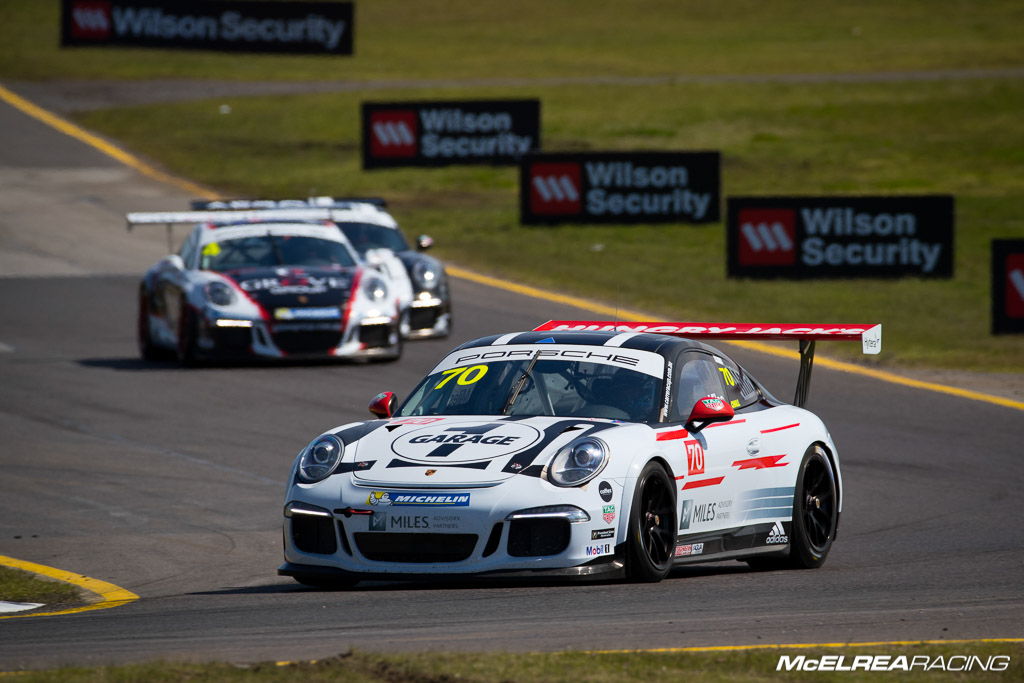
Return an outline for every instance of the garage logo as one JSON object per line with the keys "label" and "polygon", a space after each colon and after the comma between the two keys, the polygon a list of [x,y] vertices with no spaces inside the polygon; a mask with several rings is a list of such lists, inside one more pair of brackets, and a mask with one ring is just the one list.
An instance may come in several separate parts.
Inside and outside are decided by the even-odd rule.
{"label": "garage logo", "polygon": [[416,113],[410,110],[390,111],[385,110],[373,113],[370,119],[371,133],[371,150],[374,156],[381,157],[414,157],[417,153],[417,126]]}
{"label": "garage logo", "polygon": [[80,0],[71,5],[71,33],[73,37],[89,40],[103,40],[109,38],[111,31],[111,7],[109,1],[86,0]]}
{"label": "garage logo", "polygon": [[552,216],[580,213],[582,209],[581,194],[581,169],[579,163],[539,163],[531,165],[529,174],[530,182],[530,207],[535,214]]}
{"label": "garage logo", "polygon": [[740,265],[792,265],[796,259],[796,213],[789,209],[744,209],[739,213],[740,232],[739,259]]}
{"label": "garage logo", "polygon": [[448,465],[480,461],[514,454],[532,446],[542,438],[541,432],[533,427],[517,423],[473,421],[450,424],[444,427],[427,427],[405,433],[395,439],[392,444],[392,451],[407,460],[423,463]]}

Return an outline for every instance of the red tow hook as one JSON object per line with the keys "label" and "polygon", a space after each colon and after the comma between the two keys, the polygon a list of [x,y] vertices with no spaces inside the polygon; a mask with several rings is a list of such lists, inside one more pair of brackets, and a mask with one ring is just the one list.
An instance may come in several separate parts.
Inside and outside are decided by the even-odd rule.
{"label": "red tow hook", "polygon": [[333,513],[343,515],[347,518],[353,515],[373,515],[374,511],[371,509],[358,509],[350,507],[345,508],[339,508],[334,510]]}

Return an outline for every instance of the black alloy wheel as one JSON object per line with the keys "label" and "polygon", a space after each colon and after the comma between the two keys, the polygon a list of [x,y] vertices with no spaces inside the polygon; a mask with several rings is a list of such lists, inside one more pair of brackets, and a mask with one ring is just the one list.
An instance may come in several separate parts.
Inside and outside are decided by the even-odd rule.
{"label": "black alloy wheel", "polygon": [[823,565],[835,538],[838,521],[838,488],[833,467],[824,449],[815,443],[806,452],[799,471],[794,500],[790,562],[791,566],[798,568],[816,568]]}
{"label": "black alloy wheel", "polygon": [[655,462],[649,462],[642,471],[635,488],[630,512],[627,548],[627,575],[631,580],[643,582],[656,582],[662,580],[671,569],[677,531],[676,520],[676,505],[673,483],[663,467]]}

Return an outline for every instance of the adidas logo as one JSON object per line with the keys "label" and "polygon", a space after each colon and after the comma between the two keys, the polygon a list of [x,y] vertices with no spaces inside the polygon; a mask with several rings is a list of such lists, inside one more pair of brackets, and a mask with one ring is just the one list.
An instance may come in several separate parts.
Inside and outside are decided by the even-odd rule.
{"label": "adidas logo", "polygon": [[789,540],[782,525],[779,521],[776,521],[766,540],[766,544],[784,544],[789,542]]}

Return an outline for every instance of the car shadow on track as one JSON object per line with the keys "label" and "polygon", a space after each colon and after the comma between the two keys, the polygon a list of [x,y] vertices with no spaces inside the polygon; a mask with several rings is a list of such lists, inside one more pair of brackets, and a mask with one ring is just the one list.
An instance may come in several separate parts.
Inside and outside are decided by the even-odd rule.
{"label": "car shadow on track", "polygon": [[[354,586],[345,586],[336,588],[303,586],[297,583],[281,583],[250,587],[231,587],[223,589],[190,593],[190,595],[249,595],[324,592],[377,592],[410,591],[503,589],[518,588],[559,588],[564,589],[585,588],[597,586],[634,585],[624,579],[612,579],[584,581],[553,578],[529,578],[517,579],[476,577],[471,579],[456,577],[441,577],[433,580],[390,581],[369,580],[363,581]],[[673,569],[663,583],[712,576],[721,576],[750,573],[756,571],[744,564],[738,563],[734,566],[726,565],[691,566]]]}

